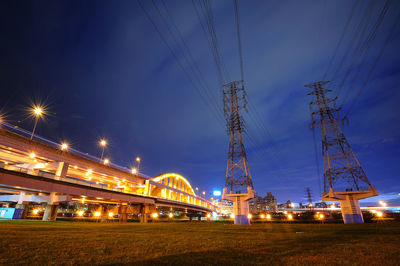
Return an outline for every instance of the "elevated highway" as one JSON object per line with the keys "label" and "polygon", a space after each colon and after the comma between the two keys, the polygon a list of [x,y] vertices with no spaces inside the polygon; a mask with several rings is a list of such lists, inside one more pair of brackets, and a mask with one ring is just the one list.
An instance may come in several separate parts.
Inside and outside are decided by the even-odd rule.
{"label": "elevated highway", "polygon": [[211,212],[216,208],[210,202],[196,194],[187,179],[178,174],[169,173],[151,178],[140,173],[133,172],[128,168],[119,166],[70,148],[64,149],[61,145],[39,137],[28,139],[29,132],[11,126],[7,124],[1,124],[0,131],[0,202],[17,202],[17,208],[25,208],[29,202],[47,202],[47,206],[43,219],[48,220],[54,220],[56,216],[58,203],[65,202],[94,203],[99,205],[112,204],[120,206],[120,217],[125,221],[127,206],[139,206],[141,219],[145,221],[152,211],[159,207],[166,207],[188,211],[203,213]]}

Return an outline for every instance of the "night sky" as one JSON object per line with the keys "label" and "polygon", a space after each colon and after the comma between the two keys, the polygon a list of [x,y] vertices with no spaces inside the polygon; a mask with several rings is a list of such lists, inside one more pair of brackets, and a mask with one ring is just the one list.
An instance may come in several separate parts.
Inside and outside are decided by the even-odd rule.
{"label": "night sky", "polygon": [[[104,136],[110,144],[105,154],[111,161],[124,166],[132,166],[137,155],[142,158],[141,171],[150,176],[168,172],[176,172],[186,177],[193,186],[209,192],[224,187],[228,142],[226,128],[222,120],[222,93],[217,78],[215,64],[191,1],[165,1],[168,10],[210,88],[208,96],[212,103],[203,99],[206,92],[194,88],[157,32],[136,1],[4,1],[0,2],[1,39],[0,84],[1,88],[0,109],[7,122],[31,130],[34,124],[26,109],[33,103],[42,103],[47,106],[48,116],[38,124],[37,134],[56,141],[66,140],[73,148],[99,156],[98,140]],[[245,83],[251,112],[244,115],[249,136],[245,138],[251,174],[257,194],[264,196],[269,190],[282,202],[290,199],[294,202],[305,202],[305,189],[310,186],[315,201],[319,200],[322,184],[318,177],[308,104],[313,99],[303,85],[322,80],[356,1],[280,1],[239,1],[240,23],[243,51]],[[399,19],[400,1],[392,2],[365,54],[359,55],[351,45],[357,43],[357,27],[363,16],[367,14],[366,34],[370,33],[386,1],[359,1],[326,78],[332,81],[328,87],[333,90],[331,96],[339,96],[338,103],[343,105],[343,114],[350,110],[349,123],[341,127],[371,182],[382,195],[363,202],[374,205],[381,198],[392,204],[399,204],[400,142],[400,24],[392,31],[393,26]],[[232,80],[240,79],[239,61],[233,1],[212,1],[216,30],[221,53]],[[185,57],[150,1],[142,2],[180,61]],[[322,168],[320,132],[316,131],[320,172]],[[350,68],[351,74],[338,95],[338,85]],[[382,48],[382,54],[371,75],[369,74]],[[163,4],[157,0],[156,4],[166,14]],[[211,110],[210,106],[215,106],[219,113]],[[341,63],[343,57],[347,52],[348,58]]]}

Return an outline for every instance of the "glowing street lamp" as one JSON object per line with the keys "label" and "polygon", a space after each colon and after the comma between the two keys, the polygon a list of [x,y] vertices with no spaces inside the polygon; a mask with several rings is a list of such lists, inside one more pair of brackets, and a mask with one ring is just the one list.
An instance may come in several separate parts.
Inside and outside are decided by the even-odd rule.
{"label": "glowing street lamp", "polygon": [[136,168],[132,168],[131,171],[132,174],[136,174],[137,173],[137,169]]}
{"label": "glowing street lamp", "polygon": [[263,219],[265,218],[265,215],[263,214],[262,213],[260,217]]}
{"label": "glowing street lamp", "polygon": [[68,147],[69,147],[67,143],[62,143],[61,146],[61,150],[63,150],[63,151],[68,149]]}
{"label": "glowing street lamp", "polygon": [[387,207],[387,203],[383,201],[379,201],[379,204],[383,207]]}
{"label": "glowing street lamp", "polygon": [[105,160],[104,158],[104,163],[105,165],[109,164],[110,160],[106,158]]}
{"label": "glowing street lamp", "polygon": [[79,211],[77,212],[78,216],[83,216],[84,212],[85,211],[80,210],[82,211]]}
{"label": "glowing street lamp", "polygon": [[383,216],[383,212],[379,211],[377,213],[376,211],[376,216],[380,218],[384,217]]}
{"label": "glowing street lamp", "polygon": [[38,209],[34,209],[33,212],[34,215],[36,215],[40,212],[39,211]]}
{"label": "glowing street lamp", "polygon": [[108,215],[111,219],[114,215],[114,213],[113,212],[109,212]]}
{"label": "glowing street lamp", "polygon": [[101,160],[103,159],[104,151],[105,148],[107,144],[107,141],[105,139],[101,139],[99,143],[102,148],[101,159]]}
{"label": "glowing street lamp", "polygon": [[41,118],[43,116],[44,112],[43,108],[39,106],[36,106],[32,108],[32,113],[35,118],[35,121],[32,133],[30,139],[32,140],[34,135],[39,118]]}
{"label": "glowing street lamp", "polygon": [[137,166],[137,170],[140,171],[140,167],[141,159],[140,157],[136,157]]}
{"label": "glowing street lamp", "polygon": [[173,218],[173,213],[169,213],[169,218]]}
{"label": "glowing street lamp", "polygon": [[266,217],[267,220],[271,220],[271,215],[269,214],[267,214]]}
{"label": "glowing street lamp", "polygon": [[292,214],[288,214],[287,218],[289,219],[287,220],[293,220],[293,215]]}
{"label": "glowing street lamp", "polygon": [[232,213],[230,216],[231,219],[234,219],[235,217],[234,213],[233,215]]}
{"label": "glowing street lamp", "polygon": [[154,218],[157,218],[158,216],[158,212],[157,214],[156,212],[152,214],[153,219]]}
{"label": "glowing street lamp", "polygon": [[249,220],[253,217],[252,216],[251,214],[248,214],[247,217]]}

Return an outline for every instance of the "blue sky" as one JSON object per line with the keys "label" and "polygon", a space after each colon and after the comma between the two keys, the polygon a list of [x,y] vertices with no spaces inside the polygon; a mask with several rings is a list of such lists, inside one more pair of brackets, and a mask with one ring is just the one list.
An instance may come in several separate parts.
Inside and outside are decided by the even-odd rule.
{"label": "blue sky", "polygon": [[[146,174],[152,176],[167,172],[176,172],[188,178],[192,185],[204,190],[222,189],[224,184],[228,142],[225,126],[210,108],[191,84],[136,1],[53,1],[15,2],[9,1],[0,3],[2,30],[0,74],[1,92],[0,107],[9,122],[30,129],[33,123],[27,117],[25,107],[35,100],[47,103],[50,112],[46,120],[39,124],[38,133],[53,140],[66,140],[78,149],[98,156],[100,151],[96,144],[100,137],[108,139],[110,145],[106,152],[112,161],[122,165],[132,165],[136,155],[142,158],[141,170]],[[245,84],[251,106],[250,113],[244,115],[249,134],[254,141],[246,140],[250,169],[256,191],[263,196],[270,190],[282,202],[289,199],[295,202],[305,201],[305,188],[310,187],[316,201],[321,191],[318,180],[308,104],[312,99],[304,85],[322,79],[355,1],[322,1],[239,1],[243,50]],[[367,54],[365,64],[352,87],[345,83],[338,100],[346,112],[354,99],[358,99],[349,116],[349,124],[342,128],[369,179],[383,196],[368,200],[365,205],[385,197],[391,203],[399,203],[400,141],[400,55],[397,48],[400,43],[400,26],[397,27],[366,87],[357,95],[398,14],[400,4],[394,1],[385,17]],[[215,65],[191,1],[164,1],[210,88],[210,97],[222,113],[222,95],[216,76]],[[221,52],[232,79],[240,79],[233,1],[212,1],[216,29]],[[370,1],[359,1],[353,17],[327,78],[331,80],[332,97],[337,94],[337,85],[350,65],[346,60],[338,75],[334,73],[351,42],[360,19],[369,5]],[[180,60],[184,58],[150,1],[142,1]],[[384,1],[374,1],[368,19],[371,28],[384,5]],[[354,71],[364,57],[358,57],[357,51],[352,51],[356,60]],[[161,9],[163,2],[155,1]],[[317,130],[318,145],[321,137]]]}

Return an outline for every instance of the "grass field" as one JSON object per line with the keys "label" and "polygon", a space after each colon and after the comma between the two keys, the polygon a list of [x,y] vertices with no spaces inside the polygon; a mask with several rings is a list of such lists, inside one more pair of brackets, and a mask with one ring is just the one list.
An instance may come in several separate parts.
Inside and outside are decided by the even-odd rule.
{"label": "grass field", "polygon": [[231,224],[198,222],[189,223],[157,223],[143,224],[133,223],[123,224],[111,223],[107,224],[91,223],[14,221],[0,221],[0,265],[23,264],[45,265],[50,264],[132,264],[143,265],[176,264],[180,265],[207,264],[239,264],[308,265],[312,264],[325,265],[400,265],[400,223],[365,224],[361,225],[323,224],[256,224],[249,226],[236,226]]}

